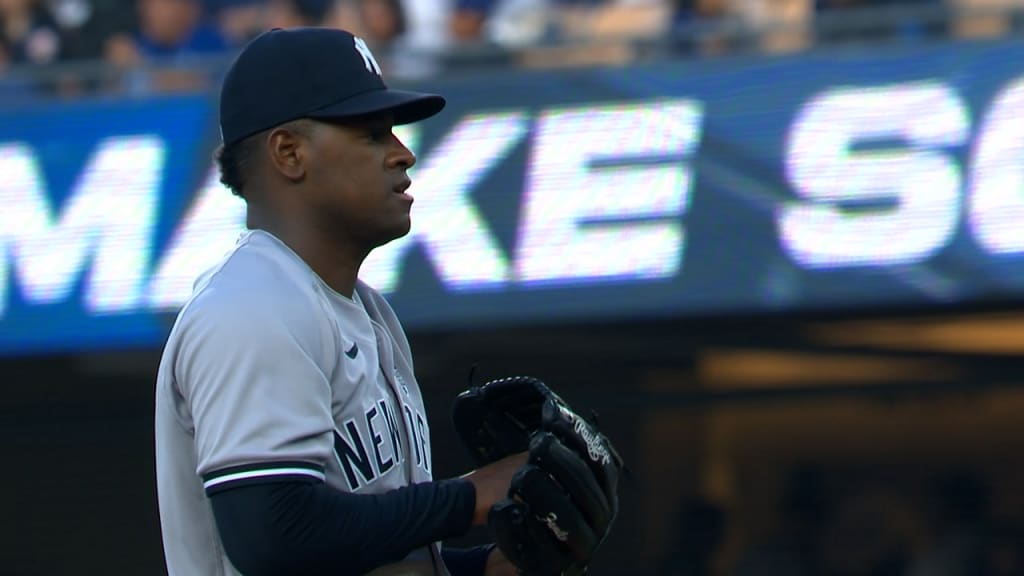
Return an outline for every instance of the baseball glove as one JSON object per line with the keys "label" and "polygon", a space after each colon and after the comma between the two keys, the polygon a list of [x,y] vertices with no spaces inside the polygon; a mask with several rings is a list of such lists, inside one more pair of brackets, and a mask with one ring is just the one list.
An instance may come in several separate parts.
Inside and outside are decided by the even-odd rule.
{"label": "baseball glove", "polygon": [[607,535],[618,511],[618,480],[624,463],[607,438],[574,411],[539,379],[530,377],[514,377],[491,381],[462,393],[455,401],[453,415],[455,429],[478,467],[515,453],[529,451],[528,462],[513,477],[507,497],[492,508],[488,524],[498,546],[509,560],[526,576],[567,576],[584,574],[595,551]]}

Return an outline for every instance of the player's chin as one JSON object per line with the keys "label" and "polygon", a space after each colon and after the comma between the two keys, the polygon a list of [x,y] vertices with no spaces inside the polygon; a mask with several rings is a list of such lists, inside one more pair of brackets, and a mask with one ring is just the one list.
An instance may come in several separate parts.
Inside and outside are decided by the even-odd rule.
{"label": "player's chin", "polygon": [[406,218],[403,225],[397,229],[396,239],[402,237],[406,236],[411,230],[411,218]]}
{"label": "player's chin", "polygon": [[381,236],[382,244],[406,236],[411,230],[411,219],[408,213],[403,216],[399,216],[393,219],[385,228]]}

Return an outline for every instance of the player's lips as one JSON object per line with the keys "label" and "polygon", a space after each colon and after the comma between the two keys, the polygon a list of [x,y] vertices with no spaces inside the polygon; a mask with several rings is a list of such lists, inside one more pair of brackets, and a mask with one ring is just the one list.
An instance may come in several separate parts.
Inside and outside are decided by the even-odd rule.
{"label": "player's lips", "polygon": [[393,187],[393,191],[397,194],[412,201],[413,197],[405,191],[411,186],[411,180],[407,178],[401,181]]}

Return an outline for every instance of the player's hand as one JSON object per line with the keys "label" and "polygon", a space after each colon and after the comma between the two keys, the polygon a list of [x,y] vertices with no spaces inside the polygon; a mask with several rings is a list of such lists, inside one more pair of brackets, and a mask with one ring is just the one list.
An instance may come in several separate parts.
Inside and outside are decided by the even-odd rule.
{"label": "player's hand", "polygon": [[476,501],[473,520],[473,525],[487,525],[490,509],[498,502],[507,497],[513,475],[527,462],[528,453],[524,452],[506,457],[477,469],[463,476],[473,484],[476,491]]}
{"label": "player's hand", "polygon": [[580,576],[585,574],[596,550],[608,535],[619,508],[618,481],[624,467],[622,459],[608,438],[598,430],[595,422],[584,419],[542,381],[536,378],[523,376],[494,380],[459,394],[453,408],[453,424],[476,464],[500,461],[503,456],[525,450],[529,453],[527,464],[515,472],[507,495],[491,507],[487,524],[504,557],[528,576]]}
{"label": "player's hand", "polygon": [[499,548],[495,547],[488,556],[484,572],[484,576],[519,576],[520,572],[504,555]]}

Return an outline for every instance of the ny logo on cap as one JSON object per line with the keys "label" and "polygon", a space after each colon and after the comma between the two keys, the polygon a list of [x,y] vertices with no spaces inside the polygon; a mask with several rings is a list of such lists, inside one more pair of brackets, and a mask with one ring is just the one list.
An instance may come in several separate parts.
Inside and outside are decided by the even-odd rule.
{"label": "ny logo on cap", "polygon": [[354,45],[356,49],[360,54],[368,71],[376,73],[379,77],[381,74],[381,70],[365,41],[358,37],[354,37]]}

